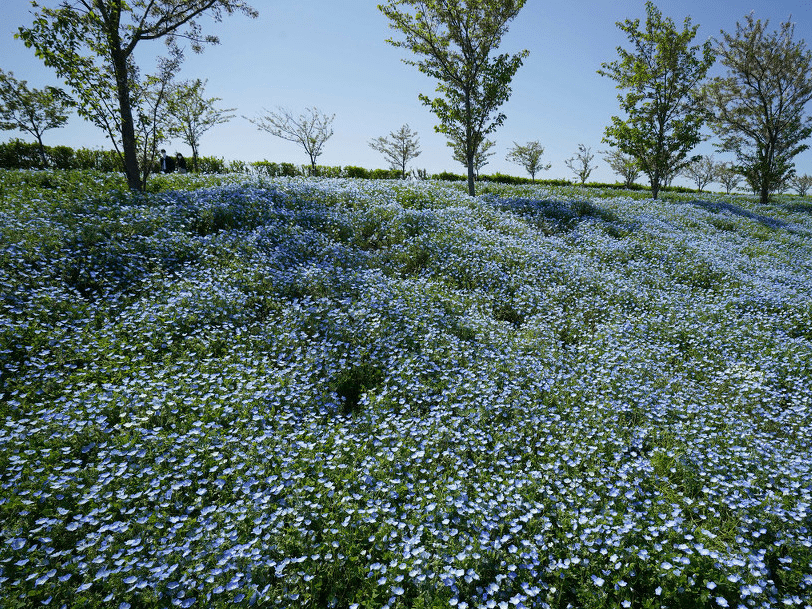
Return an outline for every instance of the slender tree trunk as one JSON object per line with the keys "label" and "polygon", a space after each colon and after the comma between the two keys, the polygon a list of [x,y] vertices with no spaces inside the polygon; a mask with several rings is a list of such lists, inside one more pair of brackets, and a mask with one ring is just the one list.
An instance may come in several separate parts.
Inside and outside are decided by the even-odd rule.
{"label": "slender tree trunk", "polygon": [[192,151],[192,157],[191,170],[197,173],[198,169],[198,149],[196,143],[192,140],[190,141],[194,142],[190,144]]}
{"label": "slender tree trunk", "polygon": [[43,166],[43,169],[46,169],[48,166],[48,161],[46,155],[45,149],[40,135],[37,133],[38,146],[39,152]]}
{"label": "slender tree trunk", "polygon": [[125,173],[129,189],[142,192],[143,187],[138,164],[136,139],[131,104],[128,73],[126,55],[119,49],[113,49],[113,60],[116,77],[117,92],[121,119],[121,131]]}
{"label": "slender tree trunk", "polygon": [[472,145],[473,136],[471,127],[472,119],[472,114],[470,98],[470,93],[466,90],[465,108],[466,106],[466,138],[465,147],[466,151],[467,171],[468,192],[469,196],[475,197],[475,185],[474,162],[475,151]]}

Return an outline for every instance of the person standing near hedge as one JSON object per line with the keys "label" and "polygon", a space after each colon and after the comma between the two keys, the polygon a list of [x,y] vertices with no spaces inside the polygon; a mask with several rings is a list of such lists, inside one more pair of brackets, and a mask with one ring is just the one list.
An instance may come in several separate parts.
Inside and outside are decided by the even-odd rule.
{"label": "person standing near hedge", "polygon": [[160,152],[161,156],[160,163],[161,172],[166,173],[172,173],[175,169],[175,162],[173,158],[168,156],[165,149],[161,149]]}
{"label": "person standing near hedge", "polygon": [[183,174],[187,174],[187,167],[185,159],[181,153],[177,151],[176,156],[176,160],[175,164],[177,169],[179,173]]}

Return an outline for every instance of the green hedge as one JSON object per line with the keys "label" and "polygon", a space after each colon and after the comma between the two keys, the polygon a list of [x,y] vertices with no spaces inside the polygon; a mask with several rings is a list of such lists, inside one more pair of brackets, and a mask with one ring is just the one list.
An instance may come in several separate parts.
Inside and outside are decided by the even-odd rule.
{"label": "green hedge", "polygon": [[[121,163],[118,154],[111,150],[75,149],[65,146],[45,146],[47,165],[43,164],[38,144],[17,139],[0,144],[0,168],[11,169],[73,169],[112,172],[121,171]],[[228,161],[222,158],[210,156],[199,156],[196,171],[200,173],[213,174],[241,173],[251,171],[266,177],[286,177],[307,176],[373,179],[400,179],[400,171],[393,169],[368,169],[356,166],[322,166],[298,165],[287,162],[279,163],[265,160],[256,162]],[[495,173],[480,176],[478,181],[518,185],[532,183],[531,178]],[[620,183],[591,183],[583,185],[588,188],[635,190],[649,190],[647,186],[635,184],[628,188]],[[429,176],[433,179],[449,181],[466,181],[466,176],[445,171]],[[572,181],[556,179],[535,180],[536,184],[551,186],[565,186],[574,185]],[[662,192],[691,193],[697,190],[680,186],[661,187]],[[186,159],[191,168],[191,159]],[[425,171],[417,173],[425,176]]]}
{"label": "green hedge", "polygon": [[387,179],[397,179],[401,177],[400,171],[389,169],[377,169],[369,170],[363,167],[351,166],[328,166],[318,165],[314,168],[309,165],[295,165],[291,163],[278,163],[264,160],[250,163],[251,168],[260,175],[268,177],[287,177],[302,176],[307,177],[312,176],[338,178]]}
{"label": "green hedge", "polygon": [[116,172],[122,170],[118,155],[114,151],[94,150],[84,148],[76,149],[65,146],[44,146],[46,163],[43,163],[38,144],[17,139],[13,139],[7,142],[0,143],[0,167],[8,169],[60,169],[67,170],[74,169]]}

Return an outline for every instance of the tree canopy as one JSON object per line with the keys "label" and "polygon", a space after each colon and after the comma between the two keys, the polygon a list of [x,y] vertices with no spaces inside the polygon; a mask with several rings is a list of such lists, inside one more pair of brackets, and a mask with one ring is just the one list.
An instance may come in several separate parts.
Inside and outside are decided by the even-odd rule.
{"label": "tree canopy", "polygon": [[48,86],[43,89],[29,89],[25,80],[17,80],[12,73],[0,70],[0,129],[25,131],[36,138],[43,163],[47,163],[42,137],[45,131],[61,127],[66,123],[71,109],[74,105],[73,100],[60,88]]}
{"label": "tree canopy", "polygon": [[721,62],[728,70],[726,76],[713,78],[704,89],[704,100],[711,116],[710,125],[721,141],[720,149],[735,153],[738,162],[735,168],[759,195],[761,202],[766,203],[772,193],[784,188],[794,172],[793,158],[808,147],[804,142],[812,133],[812,119],[805,115],[805,106],[812,98],[812,54],[803,41],[794,41],[794,25],[789,21],[782,23],[778,31],[767,32],[768,23],[757,19],[751,14],[746,16],[744,24],[737,23],[735,34],[722,32],[723,38],[716,46]]}
{"label": "tree canopy", "polygon": [[626,93],[618,96],[625,119],[613,115],[611,125],[606,128],[603,140],[636,160],[641,171],[649,177],[653,197],[657,198],[660,187],[692,160],[687,155],[703,139],[700,132],[705,120],[697,92],[709,69],[715,61],[711,41],[699,46],[690,46],[697,33],[698,25],[692,25],[690,17],[685,18],[682,31],[678,31],[673,21],[664,17],[652,2],[646,2],[647,17],[645,25],[641,30],[639,19],[618,22],[617,26],[627,34],[631,47],[630,51],[618,46],[619,60],[603,64],[599,74],[612,78]]}
{"label": "tree canopy", "polygon": [[520,145],[515,142],[513,146],[507,153],[506,160],[519,164],[531,175],[531,180],[535,182],[535,175],[540,171],[550,169],[551,165],[550,163],[545,164],[541,162],[541,158],[544,152],[544,147],[537,141],[531,141],[526,144]]}
{"label": "tree canopy", "polygon": [[173,49],[175,58],[180,56],[179,40],[188,41],[195,52],[202,50],[204,44],[218,44],[217,36],[203,34],[199,19],[205,12],[218,22],[224,15],[239,12],[254,18],[258,13],[242,0],[174,0],[163,2],[152,0],[66,0],[54,8],[44,7],[34,1],[35,19],[31,27],[20,27],[17,36],[67,83],[80,103],[77,108],[78,113],[106,131],[121,155],[129,187],[135,190],[143,190],[144,181],[139,169],[136,133],[136,118],[133,111],[133,92],[138,73],[133,54],[140,42],[162,39]]}
{"label": "tree canopy", "polygon": [[390,44],[410,50],[419,59],[404,59],[405,63],[415,66],[422,72],[438,81],[436,89],[440,96],[433,98],[422,94],[418,97],[441,121],[434,129],[448,137],[450,142],[462,142],[468,173],[468,192],[475,195],[475,157],[486,136],[502,124],[507,116],[497,110],[511,95],[510,82],[528,54],[526,50],[513,55],[505,54],[493,55],[508,29],[508,23],[516,17],[526,0],[391,0],[377,7],[389,19],[391,28],[403,34],[403,40],[387,39]]}

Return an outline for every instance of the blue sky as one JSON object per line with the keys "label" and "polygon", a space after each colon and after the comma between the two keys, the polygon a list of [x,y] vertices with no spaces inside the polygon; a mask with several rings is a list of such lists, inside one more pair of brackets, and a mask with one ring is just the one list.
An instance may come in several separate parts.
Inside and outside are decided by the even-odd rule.
{"label": "blue sky", "polygon": [[[368,141],[407,124],[420,136],[422,153],[411,165],[432,172],[446,170],[462,173],[464,168],[454,161],[442,135],[434,133],[435,117],[418,101],[418,93],[433,94],[435,82],[401,61],[407,52],[387,44],[384,39],[396,35],[373,1],[300,0],[295,2],[256,0],[252,4],[261,14],[257,20],[235,15],[217,24],[204,17],[204,29],[219,36],[222,44],[207,48],[201,56],[189,52],[178,77],[208,79],[207,94],[222,98],[221,107],[237,107],[236,118],[204,135],[200,153],[232,159],[307,162],[307,156],[300,147],[262,132],[245,119],[281,105],[297,112],[311,105],[335,116],[334,135],[325,145],[319,164],[386,167],[383,157],[368,146]],[[511,99],[502,107],[508,120],[493,136],[496,153],[483,171],[522,175],[522,168],[504,159],[513,142],[540,141],[552,168],[539,177],[572,179],[564,163],[582,143],[596,152],[608,149],[601,141],[605,127],[619,110],[614,82],[595,73],[602,63],[616,58],[616,47],[628,42],[615,23],[626,18],[645,18],[645,0],[575,0],[551,2],[528,0],[504,39],[499,51],[512,52],[527,48],[531,53],[513,80]],[[812,0],[661,0],[656,6],[680,26],[687,15],[699,26],[696,43],[718,36],[721,29],[732,31],[749,11],[776,26],[792,14],[797,36],[812,44]],[[14,35],[19,25],[29,25],[33,19],[29,0],[4,0],[0,12],[0,67],[36,88],[60,82]],[[102,132],[75,115],[66,128],[45,133],[45,144],[109,148]],[[165,48],[159,41],[139,46],[139,61],[147,72]],[[591,180],[613,182],[616,178],[598,153]],[[812,150],[795,157],[798,172],[812,174]],[[179,139],[166,146],[170,151],[190,152]],[[714,152],[710,139],[696,150],[705,153]],[[3,132],[0,141],[23,135],[15,132]]]}

